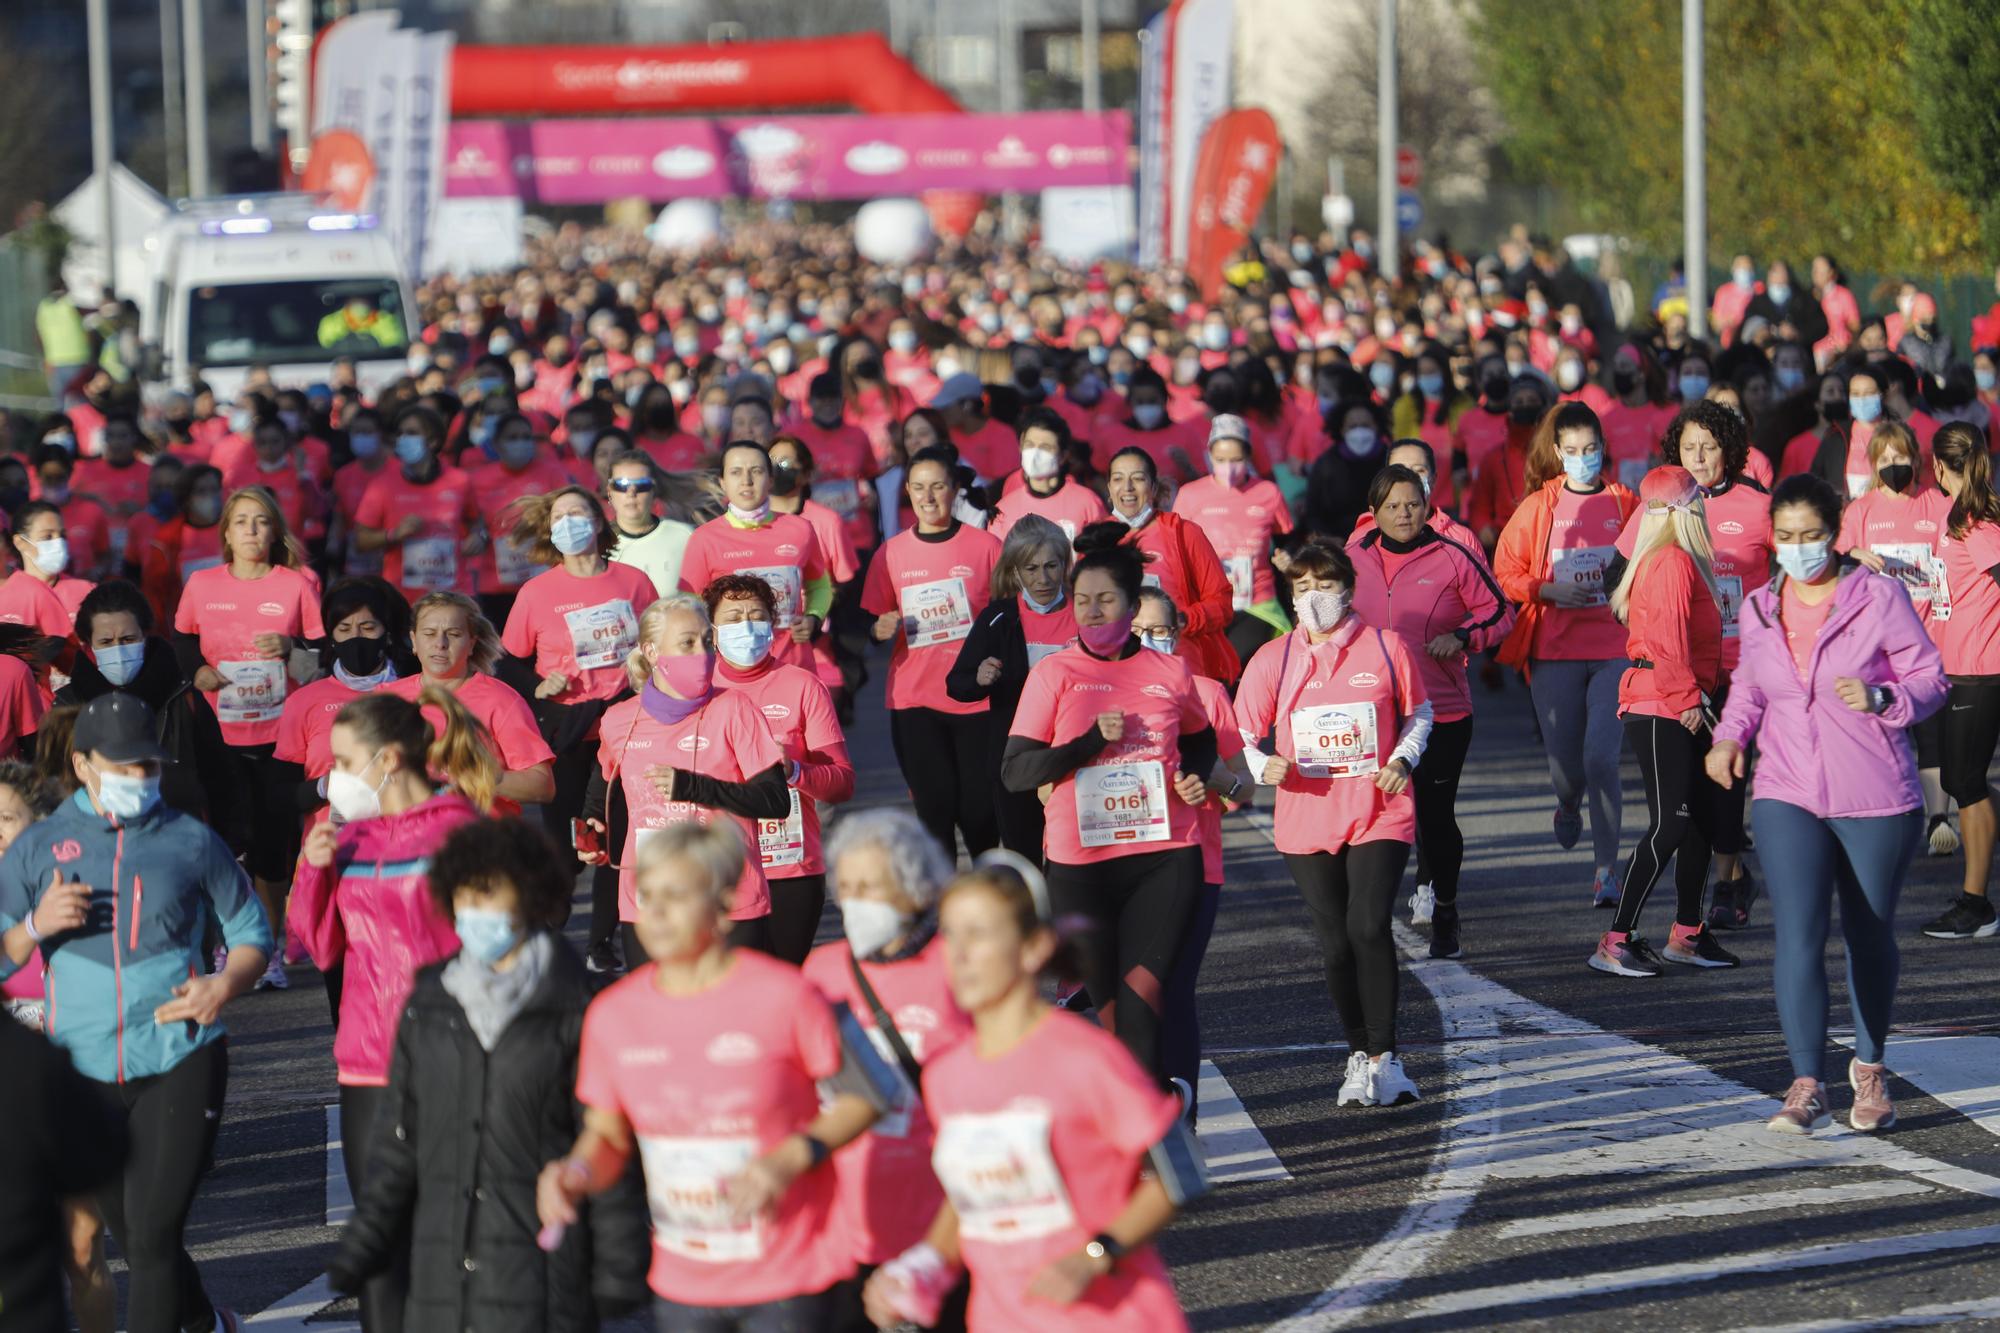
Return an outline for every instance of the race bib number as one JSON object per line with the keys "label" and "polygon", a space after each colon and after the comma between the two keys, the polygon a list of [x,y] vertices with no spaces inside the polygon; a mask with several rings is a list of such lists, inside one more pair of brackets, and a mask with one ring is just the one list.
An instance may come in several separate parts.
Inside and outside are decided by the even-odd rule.
{"label": "race bib number", "polygon": [[999,1112],[950,1116],[939,1129],[932,1157],[933,1169],[958,1214],[960,1234],[975,1240],[1004,1243],[1023,1241],[1053,1234],[1075,1225],[1073,1210],[1050,1147],[1050,1118],[1044,1111],[1012,1110]]}
{"label": "race bib number", "polygon": [[1042,644],[1028,643],[1026,649],[1029,665],[1031,670],[1043,660],[1061,650],[1068,645],[1047,643]]}
{"label": "race bib number", "polygon": [[508,537],[500,537],[495,542],[493,548],[499,582],[506,587],[517,587],[541,572],[544,567],[533,558],[528,549]]}
{"label": "race bib number", "polygon": [[457,545],[451,537],[410,538],[402,543],[402,581],[404,586],[432,591],[452,589],[456,584],[458,564]]}
{"label": "race bib number", "polygon": [[1867,491],[1872,480],[1872,475],[1868,473],[1850,473],[1845,474],[1847,497],[1850,501],[1857,498]]}
{"label": "race bib number", "polygon": [[1732,575],[1715,575],[1718,598],[1718,606],[1721,616],[1721,634],[1724,639],[1736,638],[1739,634],[1738,620],[1744,596],[1741,576]]}
{"label": "race bib number", "polygon": [[812,485],[812,498],[844,520],[858,512],[861,506],[859,485],[854,479],[818,479]]}
{"label": "race bib number", "polygon": [[1641,457],[1633,459],[1625,459],[1618,462],[1618,482],[1628,489],[1637,492],[1650,468],[1649,458]]}
{"label": "race bib number", "polygon": [[1086,766],[1075,773],[1075,799],[1079,839],[1084,848],[1167,841],[1170,836],[1165,777],[1160,761],[1141,761],[1129,763]]}
{"label": "race bib number", "polygon": [[737,1222],[723,1188],[757,1156],[755,1140],[748,1138],[667,1138],[641,1135],[638,1140],[656,1244],[670,1253],[698,1262],[727,1263],[761,1259],[764,1252],[763,1224],[758,1218]]}
{"label": "race bib number", "polygon": [[1902,583],[1914,603],[1919,609],[1933,600],[1933,554],[1929,544],[1913,543],[1909,544],[1877,544],[1870,547],[1884,562],[1884,573]]}
{"label": "race bib number", "polygon": [[1290,715],[1295,764],[1302,775],[1309,777],[1332,778],[1367,775],[1379,772],[1377,717],[1375,704],[1364,702],[1299,708]]}
{"label": "race bib number", "polygon": [[757,820],[759,852],[762,864],[769,869],[800,865],[805,859],[805,835],[800,792],[795,786],[789,789],[790,809],[784,819],[761,819]]}
{"label": "race bib number", "polygon": [[973,614],[964,580],[960,578],[948,578],[931,582],[906,586],[900,590],[900,606],[909,647],[914,648],[963,640],[969,635]]}
{"label": "race bib number", "polygon": [[1552,581],[1559,584],[1570,584],[1584,588],[1590,595],[1589,606],[1604,606],[1608,604],[1608,595],[1605,586],[1605,573],[1616,551],[1614,546],[1563,549],[1555,551],[1552,557]]}
{"label": "race bib number", "polygon": [[1942,622],[1951,619],[1952,601],[1949,580],[1945,564],[1940,554],[1932,557],[1929,562],[1932,592],[1930,613],[1933,620]]}
{"label": "race bib number", "polygon": [[275,720],[281,715],[286,692],[284,661],[276,659],[218,663],[217,670],[226,680],[216,697],[217,717],[223,723],[256,723]]}
{"label": "race bib number", "polygon": [[622,666],[637,642],[637,623],[629,601],[620,600],[593,607],[583,608],[566,613],[564,617],[571,640],[572,652],[578,667],[585,670]]}
{"label": "race bib number", "polygon": [[780,630],[789,629],[798,620],[802,601],[802,570],[797,566],[772,566],[741,569],[736,573],[762,579],[772,590],[777,613],[776,628]]}
{"label": "race bib number", "polygon": [[1233,608],[1240,611],[1252,605],[1255,577],[1254,558],[1250,556],[1238,556],[1226,559],[1222,563],[1231,586]]}

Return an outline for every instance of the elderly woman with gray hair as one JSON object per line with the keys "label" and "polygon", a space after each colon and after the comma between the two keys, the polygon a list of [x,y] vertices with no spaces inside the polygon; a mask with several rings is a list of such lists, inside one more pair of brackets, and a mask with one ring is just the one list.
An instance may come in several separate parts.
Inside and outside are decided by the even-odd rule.
{"label": "elderly woman with gray hair", "polygon": [[[922,1239],[944,1196],[929,1165],[935,1132],[918,1094],[922,1066],[969,1033],[969,1021],[953,999],[947,982],[942,942],[937,938],[936,906],[940,891],[953,872],[952,860],[911,810],[886,807],[850,814],[834,826],[825,846],[826,859],[845,938],[816,948],[804,964],[804,976],[830,1003],[847,1005],[898,1078],[898,1094],[871,1130],[834,1156],[834,1167],[859,1276],[836,1289],[834,1329],[870,1329],[860,1295],[869,1273]],[[965,1300],[960,1290],[935,1328],[963,1328]]]}

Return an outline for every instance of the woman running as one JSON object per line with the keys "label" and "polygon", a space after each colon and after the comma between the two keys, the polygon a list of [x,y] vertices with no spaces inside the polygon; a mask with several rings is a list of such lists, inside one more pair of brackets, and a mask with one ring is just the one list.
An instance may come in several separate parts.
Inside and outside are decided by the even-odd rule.
{"label": "woman running", "polygon": [[[333,819],[315,826],[305,842],[292,902],[292,924],[319,968],[342,968],[341,1006],[334,1037],[346,1171],[353,1198],[360,1199],[367,1187],[378,1134],[398,1124],[386,1094],[396,1030],[417,969],[450,956],[460,945],[451,923],[429,896],[424,865],[450,832],[490,808],[499,775],[490,738],[451,692],[433,685],[412,702],[376,692],[351,702],[338,713],[329,739],[334,761],[327,788]],[[407,1250],[362,1293],[362,1319],[366,1333],[401,1330],[409,1277]],[[423,715],[425,708],[439,710],[446,725],[437,733]],[[431,774],[437,773],[449,784],[440,792]]]}
{"label": "woman running", "polygon": [[431,593],[411,608],[412,638],[419,671],[382,684],[383,692],[414,701],[424,689],[435,685],[453,693],[491,737],[500,773],[493,808],[499,816],[518,815],[523,804],[549,802],[555,795],[554,754],[542,736],[532,709],[517,692],[491,674],[505,655],[499,636],[473,599],[457,593]]}
{"label": "woman running", "polygon": [[[1065,584],[1073,550],[1061,527],[1037,514],[1025,514],[1011,527],[992,573],[992,601],[979,613],[948,674],[945,687],[952,698],[964,704],[986,702],[990,754],[1003,754],[1022,690],[1034,665],[1076,641],[1076,626]],[[994,813],[1001,845],[1037,863],[1043,855],[1044,809],[1036,792],[1016,793],[996,783],[993,791]]]}
{"label": "woman running", "polygon": [[697,528],[684,553],[679,579],[680,589],[696,593],[724,574],[745,574],[763,578],[771,585],[779,612],[778,661],[812,669],[812,644],[831,608],[834,586],[826,557],[809,521],[799,515],[774,511],[771,501],[772,463],[767,449],[751,441],[735,441],[723,452],[721,484],[729,506],[725,513]]}
{"label": "woman running", "polygon": [[1185,656],[1194,670],[1227,683],[1235,682],[1242,663],[1226,634],[1235,615],[1231,583],[1210,540],[1197,525],[1177,513],[1157,511],[1156,504],[1161,498],[1155,461],[1142,449],[1126,446],[1111,459],[1108,474],[1108,492],[1114,517],[1129,529],[1126,540],[1147,559],[1146,581],[1162,588],[1187,617],[1188,627],[1184,639]]}
{"label": "woman running", "polygon": [[1275,483],[1251,475],[1250,431],[1240,417],[1226,415],[1215,418],[1210,427],[1207,455],[1209,474],[1182,486],[1173,501],[1173,512],[1197,524],[1216,551],[1231,587],[1233,616],[1226,632],[1240,659],[1247,661],[1260,645],[1292,628],[1279,599],[1272,560],[1274,541],[1292,530],[1292,520]]}
{"label": "woman running", "polygon": [[71,558],[62,509],[46,501],[29,501],[15,508],[10,519],[13,547],[19,567],[0,584],[0,621],[27,626],[49,637],[66,640],[73,636],[75,611],[94,585],[88,580],[67,576]]}
{"label": "woman running", "polygon": [[175,486],[176,515],[161,525],[142,554],[140,580],[159,624],[172,624],[184,585],[196,572],[222,564],[220,521],[224,497],[221,471],[198,463],[185,468]]}
{"label": "woman running", "polygon": [[1739,960],[1720,946],[1704,922],[1702,906],[1721,795],[1699,767],[1713,718],[1713,700],[1722,678],[1722,597],[1717,593],[1701,489],[1687,469],[1666,464],[1649,472],[1640,490],[1641,516],[1632,556],[1611,598],[1611,610],[1630,627],[1626,654],[1631,664],[1619,683],[1619,711],[1644,781],[1649,823],[1635,848],[1610,930],[1603,935],[1589,963],[1596,970],[1620,976],[1649,977],[1661,972],[1660,955],[1634,933],[1645,903],[1670,858],[1675,862],[1677,901],[1665,959],[1699,968],[1737,967]]}
{"label": "woman running", "polygon": [[1078,451],[1069,423],[1058,411],[1046,407],[1027,412],[1020,429],[1020,470],[1017,483],[1011,477],[998,502],[996,514],[988,530],[1003,542],[1012,526],[1028,515],[1040,516],[1060,528],[1067,542],[1085,527],[1108,517],[1107,507],[1095,491],[1068,476],[1066,464]]}
{"label": "woman running", "polygon": [[852,1091],[854,1070],[831,1009],[795,967],[732,945],[739,886],[754,867],[737,824],[672,824],[639,850],[633,887],[637,958],[654,959],[601,994],[584,1017],[575,1097],[583,1104],[583,1129],[564,1158],[548,1163],[539,1180],[538,1209],[546,1245],[579,1220],[578,1204],[618,1183],[636,1153],[643,1164],[653,1211],[653,1254],[649,1278],[658,1333],[825,1329],[835,1286],[854,1269],[850,1240],[836,1224],[837,1184],[826,1160],[870,1128],[882,1102]]}
{"label": "woman running", "polygon": [[413,601],[431,591],[449,590],[472,594],[474,564],[487,548],[488,533],[479,513],[477,497],[465,472],[441,461],[447,433],[445,420],[427,407],[412,406],[397,415],[394,448],[397,468],[386,470],[369,484],[354,514],[355,543],[362,552],[385,551],[384,576]]}
{"label": "woman running", "polygon": [[333,769],[331,731],[340,709],[412,669],[409,650],[409,607],[397,590],[376,575],[343,579],[327,591],[320,604],[321,622],[329,631],[319,654],[322,677],[288,694],[279,722],[274,758],[296,768],[309,789],[299,800],[309,815],[325,806],[325,780]]}
{"label": "woman running", "polygon": [[[785,819],[790,809],[789,766],[753,697],[744,691],[718,689],[714,681],[715,647],[707,605],[693,593],[679,592],[656,601],[640,619],[638,642],[627,661],[627,679],[635,694],[607,711],[584,809],[585,825],[602,839],[599,847],[578,853],[591,864],[618,866],[616,903],[628,972],[646,958],[635,898],[636,870],[643,849],[679,823],[733,822],[747,848],[757,846],[756,821]],[[760,859],[746,858],[730,907],[735,943],[769,953],[771,897]]]}
{"label": "woman running", "polygon": [[1922,835],[1922,797],[1907,732],[1942,705],[1948,688],[1941,659],[1897,581],[1837,562],[1830,553],[1841,524],[1839,493],[1818,477],[1803,473],[1778,483],[1770,511],[1783,576],[1750,595],[1743,609],[1740,659],[1705,765],[1709,779],[1723,788],[1742,785],[1752,742],[1759,754],[1751,816],[1768,883],[1776,945],[1773,975],[1779,1016],[1795,1078],[1770,1128],[1800,1135],[1830,1124],[1824,1073],[1828,1002],[1824,957],[1832,901],[1839,899],[1855,1040],[1847,1075],[1853,1094],[1849,1124],[1862,1133],[1888,1128],[1896,1120],[1883,1064],[1899,965],[1893,918],[1897,899]]}
{"label": "woman running", "polygon": [[1457,822],[1456,799],[1473,731],[1473,709],[1467,674],[1468,652],[1483,651],[1505,639],[1515,616],[1477,550],[1431,526],[1433,514],[1421,475],[1392,462],[1370,484],[1370,524],[1347,548],[1355,570],[1354,613],[1366,624],[1394,630],[1406,643],[1422,650],[1416,659],[1433,711],[1433,728],[1415,779],[1417,885],[1410,901],[1412,924],[1431,926],[1431,957],[1458,957],[1460,918],[1456,901],[1465,843]]}
{"label": "woman running", "polygon": [[1417,825],[1410,780],[1423,757],[1433,724],[1432,704],[1410,647],[1396,630],[1368,626],[1350,612],[1356,575],[1346,554],[1316,538],[1294,552],[1291,575],[1298,630],[1261,648],[1246,671],[1235,702],[1237,721],[1248,738],[1275,737],[1272,753],[1248,755],[1260,782],[1277,788],[1273,824],[1276,841],[1305,900],[1321,944],[1328,988],[1347,1035],[1350,1053],[1336,1104],[1391,1105],[1420,1095],[1395,1054],[1398,966],[1390,929],[1394,901]]}
{"label": "woman running", "polygon": [[1021,695],[999,773],[1009,790],[1026,794],[1049,785],[1044,842],[1050,893],[1061,915],[1081,917],[1088,925],[1078,941],[1088,994],[1106,1024],[1146,1070],[1161,1076],[1163,992],[1201,902],[1202,874],[1197,809],[1206,799],[1206,780],[1216,765],[1217,741],[1188,666],[1181,658],[1145,651],[1132,630],[1145,575],[1143,554],[1125,542],[1122,526],[1106,522],[1079,533],[1069,584],[1079,641],[1032,668]]}
{"label": "woman running", "polygon": [[1031,1328],[1063,1333],[1173,1333],[1188,1328],[1154,1239],[1205,1186],[1185,1168],[1195,1151],[1172,1098],[1159,1091],[1149,1072],[1103,1029],[1041,1000],[1043,977],[1061,955],[1049,891],[1005,864],[964,873],[946,889],[939,916],[951,991],[972,1022],[972,1036],[940,1056],[924,1071],[925,1104],[937,1127],[932,1163],[946,1199],[924,1239],[875,1272],[865,1290],[867,1309],[878,1327],[934,1322],[962,1267],[971,1277],[971,1328]]}
{"label": "woman running", "polygon": [[915,810],[939,843],[951,853],[962,834],[968,854],[975,856],[997,845],[998,835],[991,793],[994,767],[985,702],[962,702],[950,694],[946,679],[987,600],[1001,544],[987,533],[964,524],[952,514],[958,495],[955,458],[945,447],[937,447],[915,454],[907,467],[905,484],[917,525],[890,538],[878,551],[865,576],[861,608],[875,619],[871,633],[876,642],[893,642],[886,696],[892,743]]}
{"label": "woman running", "polygon": [[826,898],[826,863],[822,854],[819,806],[843,803],[854,795],[855,772],[829,690],[815,673],[777,662],[773,654],[776,608],[768,582],[749,575],[725,575],[708,585],[702,595],[714,627],[717,689],[742,691],[755,703],[783,754],[787,772],[789,812],[781,818],[757,821],[757,849],[772,900],[769,927],[773,955],[795,965],[803,964],[813,945]]}
{"label": "woman running", "polygon": [[[534,423],[517,411],[507,410],[497,416],[493,433],[495,459],[470,467],[466,475],[485,529],[495,537],[474,561],[474,581],[481,610],[491,623],[505,624],[521,586],[546,568],[533,558],[532,547],[519,544],[512,535],[521,502],[564,488],[570,481],[568,472],[541,443]],[[468,462],[480,455],[469,450]]]}
{"label": "woman running", "polygon": [[[174,646],[182,667],[208,701],[237,760],[237,778],[249,804],[250,840],[244,859],[265,904],[274,936],[283,938],[285,896],[292,877],[299,846],[299,825],[293,788],[275,754],[279,723],[289,690],[288,660],[294,649],[325,636],[319,613],[320,591],[268,490],[256,487],[235,491],[224,504],[221,524],[224,565],[196,572],[187,582],[176,613]],[[287,985],[282,954],[273,954],[261,985],[283,990]]]}
{"label": "woman running", "polygon": [[1582,832],[1582,804],[1589,799],[1594,860],[1593,905],[1608,908],[1619,900],[1617,873],[1622,814],[1621,731],[1618,716],[1618,685],[1625,668],[1626,630],[1610,609],[1606,574],[1616,554],[1616,540],[1638,501],[1622,484],[1602,480],[1606,449],[1596,413],[1580,403],[1566,403],[1551,412],[1534,432],[1525,479],[1528,493],[1506,525],[1494,553],[1493,570],[1503,592],[1519,609],[1517,623],[1498,653],[1498,661],[1526,672],[1557,800],[1552,826],[1559,847],[1573,848]]}

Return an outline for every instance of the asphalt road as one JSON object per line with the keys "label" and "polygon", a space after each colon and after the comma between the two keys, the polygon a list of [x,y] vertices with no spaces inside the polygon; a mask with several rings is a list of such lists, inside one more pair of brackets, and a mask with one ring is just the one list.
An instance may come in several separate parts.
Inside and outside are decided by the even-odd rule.
{"label": "asphalt road", "polygon": [[[1588,839],[1566,854],[1549,837],[1550,789],[1520,688],[1478,696],[1479,722],[1460,808],[1468,838],[1463,961],[1434,964],[1407,928],[1400,1045],[1425,1100],[1405,1108],[1334,1108],[1343,1051],[1301,905],[1256,811],[1227,821],[1229,881],[1201,992],[1206,1048],[1289,1178],[1222,1185],[1175,1224],[1163,1245],[1197,1329],[1523,1326],[1585,1329],[1868,1328],[1948,1321],[2000,1329],[2000,1025],[1992,1014],[2000,939],[1946,944],[1915,933],[1955,890],[1957,862],[1922,859],[1903,902],[1903,983],[1890,1057],[1901,1126],[1878,1140],[1835,1129],[1802,1141],[1761,1128],[1790,1079],[1770,990],[1769,914],[1729,939],[1744,967],[1626,981],[1588,971],[1584,962],[1609,915],[1589,908]],[[271,1328],[338,1327],[352,1316],[313,1288],[336,1232],[327,1225],[327,1106],[335,1100],[326,997],[310,967],[294,969],[291,991],[247,996],[231,1009],[232,1083],[218,1159],[196,1206],[189,1237],[213,1294]],[[853,735],[862,804],[903,801],[879,707],[879,675]],[[1638,781],[1627,764],[1625,847],[1644,826]],[[1837,932],[1829,955],[1836,1035],[1847,1021]],[[1836,1111],[1845,1114],[1844,1053],[1828,1050]],[[1670,890],[1651,904],[1645,926],[1664,936]]]}

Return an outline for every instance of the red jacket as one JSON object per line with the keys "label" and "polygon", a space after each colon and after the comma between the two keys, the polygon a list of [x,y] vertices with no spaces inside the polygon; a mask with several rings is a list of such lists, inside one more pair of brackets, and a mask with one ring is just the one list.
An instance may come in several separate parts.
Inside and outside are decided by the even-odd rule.
{"label": "red jacket", "polygon": [[1721,618],[1718,604],[1690,554],[1675,544],[1647,553],[1630,577],[1627,656],[1635,662],[1620,678],[1619,713],[1674,718],[1704,702],[1702,697],[1715,691],[1721,679]]}
{"label": "red jacket", "polygon": [[1126,543],[1142,546],[1160,558],[1147,571],[1159,574],[1162,587],[1173,597],[1187,621],[1182,640],[1182,652],[1196,674],[1233,684],[1241,670],[1241,660],[1225,635],[1235,615],[1231,584],[1209,540],[1197,525],[1172,512],[1156,512],[1150,523],[1125,538]]}
{"label": "red jacket", "polygon": [[[1550,576],[1549,546],[1558,494],[1566,480],[1559,474],[1521,502],[1501,534],[1493,557],[1493,571],[1505,596],[1520,608],[1516,624],[1496,655],[1498,662],[1527,672],[1536,647],[1539,631],[1548,607],[1540,598],[1540,587]],[[1609,482],[1606,489],[1618,503],[1621,522],[1628,519],[1638,503],[1636,494],[1615,482]]]}

